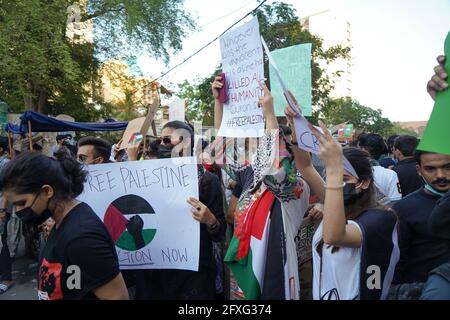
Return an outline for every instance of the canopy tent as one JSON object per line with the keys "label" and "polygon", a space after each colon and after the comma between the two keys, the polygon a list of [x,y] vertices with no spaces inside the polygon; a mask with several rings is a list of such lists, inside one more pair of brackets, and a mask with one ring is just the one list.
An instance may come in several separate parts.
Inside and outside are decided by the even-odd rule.
{"label": "canopy tent", "polygon": [[24,112],[20,118],[21,120],[19,133],[24,133],[32,131],[35,132],[52,132],[75,131],[118,131],[125,130],[129,122],[119,122],[108,120],[102,123],[90,122],[73,122],[61,120],[54,118],[29,110]]}
{"label": "canopy tent", "polygon": [[8,133],[18,134],[25,133],[20,130],[20,126],[19,125],[15,125],[11,123],[6,123],[4,126],[4,130]]}
{"label": "canopy tent", "polygon": [[28,132],[30,146],[30,150],[32,150],[32,142],[31,138],[32,132],[54,132],[77,131],[119,131],[126,130],[128,122],[118,122],[108,118],[106,121],[101,123],[85,122],[73,122],[56,119],[27,109],[20,118],[21,122],[20,125],[16,125],[9,123],[5,124],[4,128],[8,135],[10,146],[11,148],[11,133],[16,134],[27,134]]}

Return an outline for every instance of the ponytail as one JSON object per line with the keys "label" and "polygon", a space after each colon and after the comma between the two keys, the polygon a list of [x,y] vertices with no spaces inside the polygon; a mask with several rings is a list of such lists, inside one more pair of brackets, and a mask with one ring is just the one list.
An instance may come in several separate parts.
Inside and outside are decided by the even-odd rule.
{"label": "ponytail", "polygon": [[9,162],[0,173],[0,191],[12,191],[21,194],[31,193],[35,194],[39,193],[43,185],[50,185],[54,189],[55,195],[55,199],[62,200],[73,199],[80,195],[83,191],[83,187],[86,180],[87,173],[77,161],[64,152],[60,152],[56,153],[54,159],[41,154],[32,152],[24,152],[19,155]]}

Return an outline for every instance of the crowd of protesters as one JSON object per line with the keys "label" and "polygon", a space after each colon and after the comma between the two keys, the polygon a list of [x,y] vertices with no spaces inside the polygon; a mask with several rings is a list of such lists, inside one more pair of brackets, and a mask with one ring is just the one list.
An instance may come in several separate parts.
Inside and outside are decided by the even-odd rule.
{"label": "crowd of protesters", "polygon": [[[265,134],[259,139],[227,139],[218,137],[212,142],[195,136],[191,124],[173,120],[164,125],[159,138],[126,149],[97,137],[83,137],[76,143],[70,134],[57,135],[57,144],[48,156],[36,151],[13,153],[6,138],[0,137],[0,188],[2,193],[0,209],[0,228],[2,247],[0,257],[0,296],[13,286],[12,267],[16,249],[10,244],[11,232],[19,232],[12,225],[19,223],[39,226],[44,238],[39,254],[38,295],[39,299],[138,299],[175,300],[282,299],[309,300],[450,299],[450,155],[417,150],[419,141],[416,137],[404,135],[385,137],[369,132],[357,136],[350,146],[342,146],[323,123],[311,128],[320,146],[319,158],[299,148],[294,125],[295,112],[287,105],[283,119],[275,117],[273,97],[265,84],[261,83],[262,95],[259,102],[265,121]],[[121,270],[114,243],[106,227],[90,206],[76,199],[83,191],[87,174],[86,165],[192,156],[198,157],[198,198],[185,199],[191,207],[192,218],[200,223],[199,271],[175,270]],[[257,284],[249,284],[240,266],[232,267],[240,253],[234,244],[238,240],[250,242],[248,229],[263,217],[271,218],[267,230],[267,246]],[[445,59],[442,55],[427,88],[433,100],[438,91],[447,90],[447,76],[443,67]],[[224,106],[219,99],[219,91],[224,84],[219,75],[211,85],[215,103],[215,129],[219,130]],[[73,265],[80,266],[82,277],[80,286],[70,287],[69,274],[62,271]],[[131,229],[142,222],[136,215],[127,226]],[[343,159],[348,160],[353,170],[344,169]]]}

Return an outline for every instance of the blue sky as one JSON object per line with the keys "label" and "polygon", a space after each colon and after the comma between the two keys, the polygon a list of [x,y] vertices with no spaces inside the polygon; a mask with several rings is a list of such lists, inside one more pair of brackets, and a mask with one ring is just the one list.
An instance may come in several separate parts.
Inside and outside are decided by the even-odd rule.
{"label": "blue sky", "polygon": [[[437,64],[435,58],[443,52],[443,44],[445,37],[450,30],[450,0],[289,0],[285,0],[297,9],[297,14],[301,17],[320,10],[331,8],[346,16],[352,25],[352,37],[354,49],[353,88],[353,98],[365,105],[383,110],[383,115],[394,121],[428,120],[434,103],[428,96],[425,89],[426,83],[433,73],[433,67]],[[208,25],[191,33],[184,43],[184,50],[172,58],[168,67],[159,62],[148,57],[139,57],[138,62],[144,74],[155,77],[185,58],[218,35],[225,29],[257,5],[257,1],[233,0],[185,0],[185,8],[197,18],[198,26]],[[218,64],[220,59],[219,45],[218,41],[160,81],[164,84],[176,90],[176,83],[210,75]]]}

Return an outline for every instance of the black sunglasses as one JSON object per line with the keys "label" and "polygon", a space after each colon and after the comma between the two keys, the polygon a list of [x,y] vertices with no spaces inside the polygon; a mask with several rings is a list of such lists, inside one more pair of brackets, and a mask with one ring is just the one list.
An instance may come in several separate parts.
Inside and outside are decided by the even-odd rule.
{"label": "black sunglasses", "polygon": [[171,138],[166,136],[167,137],[162,137],[159,139],[158,140],[160,144],[162,140],[163,144],[171,144]]}

